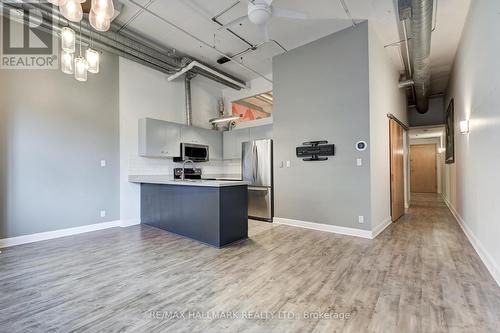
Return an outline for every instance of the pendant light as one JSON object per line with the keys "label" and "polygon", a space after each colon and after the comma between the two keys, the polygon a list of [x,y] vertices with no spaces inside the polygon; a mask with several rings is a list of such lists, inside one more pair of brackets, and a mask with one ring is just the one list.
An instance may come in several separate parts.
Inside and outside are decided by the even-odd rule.
{"label": "pendant light", "polygon": [[74,72],[74,57],[73,53],[68,53],[63,50],[61,53],[61,69],[63,73],[68,74],[73,74]]}
{"label": "pendant light", "polygon": [[88,65],[87,61],[82,55],[82,42],[81,27],[81,23],[80,26],[80,46],[79,44],[80,49],[79,56],[75,58],[74,62],[75,62],[74,74],[77,81],[83,82],[87,81],[87,77]]}
{"label": "pendant light", "polygon": [[93,48],[93,43],[92,32],[90,35],[91,43],[89,47],[86,51],[86,55],[85,57],[87,61],[88,65],[88,71],[91,73],[95,74],[99,73],[99,69],[100,57],[99,52],[94,49]]}
{"label": "pendant light", "polygon": [[88,65],[88,71],[91,73],[95,74],[99,73],[99,67],[100,57],[99,52],[93,49],[89,48],[86,51],[86,58]]}
{"label": "pendant light", "polygon": [[75,66],[74,71],[75,79],[78,81],[82,82],[86,82],[88,78],[87,73],[88,69],[88,65],[86,60],[83,56],[79,56],[75,58]]}
{"label": "pendant light", "polygon": [[70,21],[75,22],[79,22],[82,20],[83,16],[83,11],[82,6],[80,0],[68,0],[62,5],[60,5],[60,9],[61,13],[64,17]]}
{"label": "pendant light", "polygon": [[110,18],[108,18],[103,14],[94,12],[94,11],[92,8],[89,14],[89,21],[91,25],[95,30],[104,32],[109,30],[111,22]]}
{"label": "pendant light", "polygon": [[75,36],[75,32],[71,28],[65,27],[61,29],[61,36],[62,48],[65,52],[70,53],[74,53],[75,51],[75,43],[76,39]]}
{"label": "pendant light", "polygon": [[105,18],[109,20],[114,16],[114,8],[113,1],[111,0],[92,0],[91,5],[91,10],[97,15]]}

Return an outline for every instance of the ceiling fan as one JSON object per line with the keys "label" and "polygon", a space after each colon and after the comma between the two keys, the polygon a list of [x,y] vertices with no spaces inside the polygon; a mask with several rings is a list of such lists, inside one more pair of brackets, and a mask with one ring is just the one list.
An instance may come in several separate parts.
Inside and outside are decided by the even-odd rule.
{"label": "ceiling fan", "polygon": [[272,5],[273,0],[246,0],[248,3],[248,11],[247,15],[238,18],[222,26],[221,29],[226,29],[232,26],[240,23],[248,19],[252,23],[258,26],[266,42],[270,40],[267,24],[272,17],[295,19],[307,19],[307,15],[303,13],[277,7]]}

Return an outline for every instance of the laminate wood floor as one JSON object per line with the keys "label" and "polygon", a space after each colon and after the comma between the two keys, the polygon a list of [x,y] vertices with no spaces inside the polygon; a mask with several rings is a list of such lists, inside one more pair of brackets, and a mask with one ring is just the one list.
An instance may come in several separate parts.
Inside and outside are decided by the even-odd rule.
{"label": "laminate wood floor", "polygon": [[259,222],[250,222],[250,240],[219,250],[146,226],[111,229],[4,249],[0,257],[0,332],[328,332],[500,332],[500,290],[471,246],[455,220],[437,195],[414,195],[414,205],[407,215],[389,227],[376,240],[370,240]]}

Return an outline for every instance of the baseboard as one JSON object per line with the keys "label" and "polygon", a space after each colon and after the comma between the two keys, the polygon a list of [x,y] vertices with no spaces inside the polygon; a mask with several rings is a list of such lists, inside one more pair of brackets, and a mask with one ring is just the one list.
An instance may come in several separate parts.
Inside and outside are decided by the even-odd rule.
{"label": "baseboard", "polygon": [[441,195],[444,201],[455,218],[466,236],[473,247],[492,276],[500,287],[500,267],[472,231],[467,225],[464,220],[455,208],[447,198],[443,195]]}
{"label": "baseboard", "polygon": [[101,223],[71,228],[52,231],[33,234],[3,239],[0,239],[0,248],[9,247],[24,244],[53,239],[67,236],[79,234],[111,228],[116,227],[126,227],[135,225],[140,224],[140,219],[133,219],[131,220],[120,221],[120,220]]}
{"label": "baseboard", "polygon": [[274,217],[274,223],[291,226],[298,227],[315,230],[345,235],[359,237],[363,238],[372,239],[372,233],[371,231],[352,228],[330,225],[322,224],[313,222],[309,222],[284,218]]}
{"label": "baseboard", "polygon": [[392,224],[392,219],[391,217],[387,217],[382,223],[375,227],[372,231],[372,239],[376,238],[379,234],[383,232],[386,228]]}

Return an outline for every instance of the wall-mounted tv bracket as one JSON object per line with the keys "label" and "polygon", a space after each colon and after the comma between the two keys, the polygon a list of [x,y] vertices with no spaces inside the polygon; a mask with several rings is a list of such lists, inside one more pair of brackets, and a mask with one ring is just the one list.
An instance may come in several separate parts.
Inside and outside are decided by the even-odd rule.
{"label": "wall-mounted tv bracket", "polygon": [[335,156],[335,148],[333,144],[328,144],[328,141],[324,140],[322,141],[318,141],[304,142],[302,147],[296,147],[296,156],[303,159],[303,161],[323,161],[328,160],[328,156]]}

